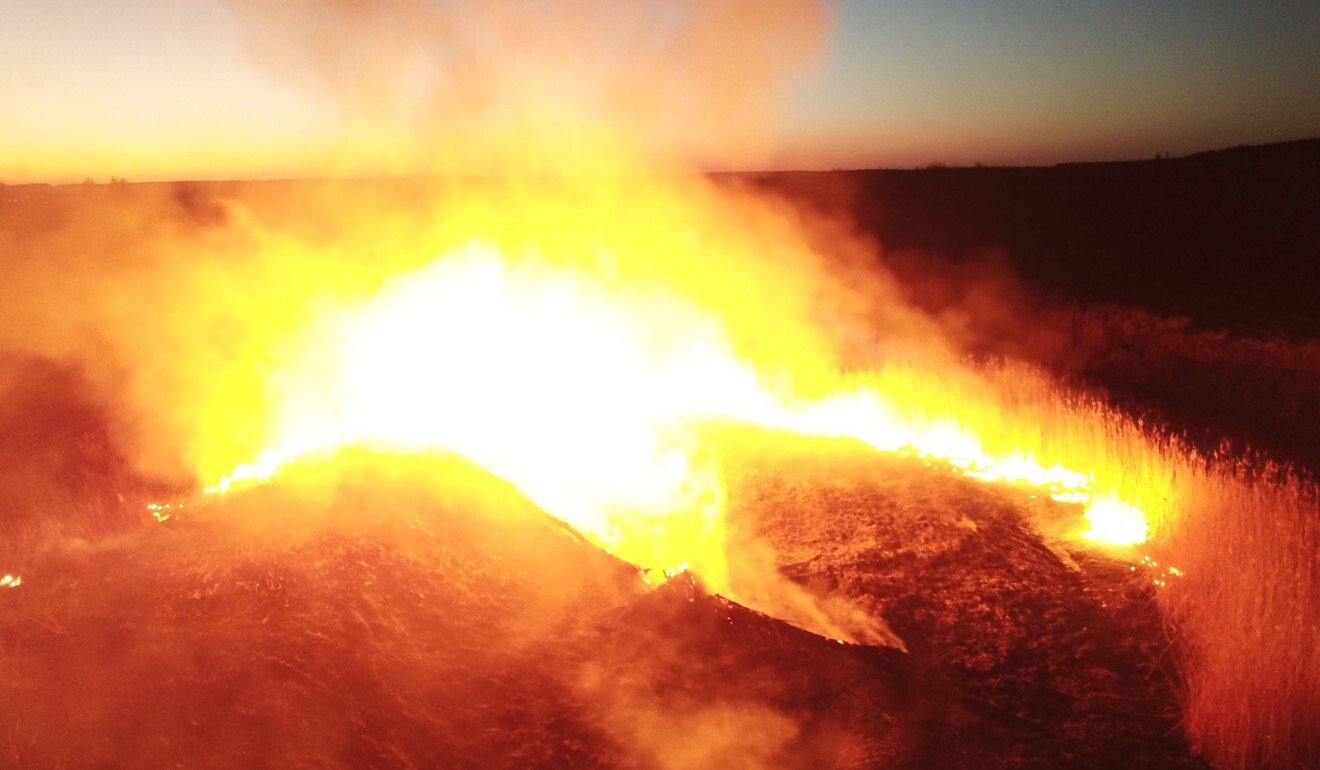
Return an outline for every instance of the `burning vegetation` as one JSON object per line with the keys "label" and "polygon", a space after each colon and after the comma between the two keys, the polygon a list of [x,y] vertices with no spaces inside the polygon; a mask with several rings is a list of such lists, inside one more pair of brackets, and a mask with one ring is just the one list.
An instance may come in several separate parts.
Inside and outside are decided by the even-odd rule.
{"label": "burning vegetation", "polygon": [[[1043,368],[1007,358],[974,358],[887,268],[882,249],[853,225],[740,180],[703,178],[652,151],[657,131],[698,136],[695,158],[742,138],[822,41],[828,14],[814,3],[681,3],[660,33],[609,3],[561,3],[548,31],[501,2],[458,24],[447,7],[337,2],[326,8],[251,6],[258,54],[296,56],[297,76],[334,84],[374,136],[401,113],[420,121],[435,176],[379,182],[141,185],[106,196],[33,198],[0,220],[6,282],[0,312],[4,452],[0,660],[6,668],[0,757],[17,764],[400,766],[845,767],[1105,765],[1135,749],[1153,766],[1198,764],[1176,733],[1180,709],[1192,744],[1223,767],[1305,765],[1318,751],[1317,510],[1312,483],[1200,453]],[[639,40],[635,70],[594,74],[554,36],[560,24],[597,43]],[[476,74],[463,83],[408,80],[441,51]],[[387,44],[400,53],[377,69],[364,64]],[[1086,673],[1071,679],[1063,663],[1075,652]],[[500,59],[488,40],[523,42]],[[1030,748],[1032,730],[1066,738]],[[643,100],[638,83],[671,86]],[[736,17],[747,36],[722,35]]]}

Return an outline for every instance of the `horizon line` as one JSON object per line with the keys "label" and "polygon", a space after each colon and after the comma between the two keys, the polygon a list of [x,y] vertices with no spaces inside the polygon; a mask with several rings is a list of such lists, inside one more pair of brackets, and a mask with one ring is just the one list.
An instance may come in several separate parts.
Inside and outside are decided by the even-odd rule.
{"label": "horizon line", "polygon": [[[1274,148],[1312,143],[1320,144],[1320,134],[1301,138],[1259,143],[1245,143],[1200,150],[1177,156],[1161,153],[1154,156],[1101,160],[1074,160],[1043,164],[964,164],[935,161],[916,166],[843,166],[827,168],[729,169],[696,169],[688,171],[670,171],[647,174],[651,176],[746,176],[807,173],[832,173],[1047,169],[1084,165],[1111,165],[1185,160],[1210,155],[1255,149]],[[469,173],[420,172],[401,174],[326,176],[281,176],[162,178],[131,181],[124,177],[111,176],[107,181],[98,181],[91,176],[79,181],[40,181],[6,182],[0,178],[0,187],[50,187],[109,186],[116,183],[137,185],[205,183],[210,184],[312,182],[378,182],[439,179],[467,179],[476,180],[495,179],[510,176],[502,173]],[[554,172],[538,172],[519,175],[526,178],[562,178],[571,175]],[[571,176],[603,176],[598,173]]]}

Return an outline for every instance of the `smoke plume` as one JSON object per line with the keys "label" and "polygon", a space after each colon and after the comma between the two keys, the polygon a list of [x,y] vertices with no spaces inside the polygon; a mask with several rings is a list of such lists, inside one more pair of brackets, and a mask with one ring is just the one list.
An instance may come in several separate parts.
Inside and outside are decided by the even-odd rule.
{"label": "smoke plume", "polygon": [[830,4],[819,0],[648,0],[625,3],[597,0],[463,2],[411,0],[265,3],[254,0],[230,0],[247,25],[249,48],[279,82],[336,100],[342,111],[347,146],[359,141],[395,143],[398,163],[419,165],[422,170],[491,173],[526,171],[588,172],[613,170],[620,150],[645,156],[652,164],[744,166],[767,157],[775,124],[795,83],[808,73],[823,53],[833,18]]}

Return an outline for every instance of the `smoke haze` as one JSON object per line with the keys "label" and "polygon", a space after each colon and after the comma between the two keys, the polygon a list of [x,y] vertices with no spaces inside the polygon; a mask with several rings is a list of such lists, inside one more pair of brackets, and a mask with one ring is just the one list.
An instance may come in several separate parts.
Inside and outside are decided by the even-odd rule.
{"label": "smoke haze", "polygon": [[700,164],[739,168],[768,157],[771,136],[790,89],[820,61],[834,16],[830,4],[819,0],[649,0],[633,3],[586,0],[459,2],[407,0],[267,3],[231,0],[231,5],[247,23],[249,45],[256,58],[278,82],[326,96],[341,105],[346,136],[398,144],[395,163],[417,162],[416,171],[491,173],[538,171],[585,173],[617,170],[620,151],[664,166]]}

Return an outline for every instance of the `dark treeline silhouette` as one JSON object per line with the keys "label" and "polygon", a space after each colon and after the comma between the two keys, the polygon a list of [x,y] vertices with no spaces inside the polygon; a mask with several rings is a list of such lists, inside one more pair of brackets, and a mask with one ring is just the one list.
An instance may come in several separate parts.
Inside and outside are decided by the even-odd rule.
{"label": "dark treeline silhouette", "polygon": [[959,259],[1001,250],[1024,280],[1067,300],[1143,307],[1162,314],[1186,316],[1199,326],[1266,335],[1280,334],[1304,338],[1320,337],[1320,315],[1314,308],[1320,277],[1320,138],[1272,145],[1240,147],[1171,159],[1017,168],[974,167],[759,174],[755,179],[798,200],[827,208],[839,208],[891,251],[917,250]]}
{"label": "dark treeline silhouette", "polygon": [[1237,449],[1249,446],[1310,469],[1320,468],[1320,332],[1320,138],[1272,145],[1236,147],[1179,158],[1027,168],[943,168],[759,174],[748,178],[801,204],[832,213],[875,238],[878,257],[929,311],[967,318],[963,329],[973,351],[1026,358],[1104,389],[1118,402],[1167,424],[1209,452],[1231,436]]}

